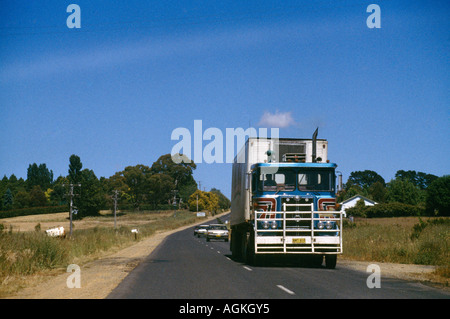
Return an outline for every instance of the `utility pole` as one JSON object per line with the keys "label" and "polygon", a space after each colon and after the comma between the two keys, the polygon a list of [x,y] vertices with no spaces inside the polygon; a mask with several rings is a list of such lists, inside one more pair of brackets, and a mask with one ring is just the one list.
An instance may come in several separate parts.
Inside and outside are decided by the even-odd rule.
{"label": "utility pole", "polygon": [[118,193],[119,191],[117,190],[112,191],[114,192],[114,196],[112,197],[114,201],[114,229],[117,229],[116,218],[117,205],[118,197]]}
{"label": "utility pole", "polygon": [[[70,227],[70,231],[69,235],[70,239],[72,237],[73,227],[72,217],[73,213],[73,197],[79,195],[74,194],[73,189],[74,191],[74,186],[82,187],[81,186],[81,184],[69,184],[69,194],[65,196],[69,196],[70,198],[70,207],[69,211]],[[64,184],[61,186],[65,186]]]}

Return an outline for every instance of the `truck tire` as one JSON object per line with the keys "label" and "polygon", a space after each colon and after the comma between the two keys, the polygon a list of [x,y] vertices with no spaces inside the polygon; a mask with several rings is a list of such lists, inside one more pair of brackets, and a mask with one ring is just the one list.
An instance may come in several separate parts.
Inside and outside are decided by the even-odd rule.
{"label": "truck tire", "polygon": [[337,262],[337,255],[333,254],[329,254],[325,255],[325,264],[327,269],[335,269]]}
{"label": "truck tire", "polygon": [[232,253],[232,256],[234,260],[240,260],[242,256],[241,257],[242,250],[241,246],[242,236],[240,232],[236,229],[237,230],[232,230],[231,235],[230,245],[230,249]]}

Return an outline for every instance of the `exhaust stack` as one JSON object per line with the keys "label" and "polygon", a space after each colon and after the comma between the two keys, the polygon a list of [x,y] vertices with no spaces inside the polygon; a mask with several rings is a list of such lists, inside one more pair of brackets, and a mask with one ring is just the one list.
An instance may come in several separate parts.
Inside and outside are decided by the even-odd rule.
{"label": "exhaust stack", "polygon": [[316,161],[316,151],[317,141],[318,129],[317,127],[312,137],[312,162],[315,163]]}

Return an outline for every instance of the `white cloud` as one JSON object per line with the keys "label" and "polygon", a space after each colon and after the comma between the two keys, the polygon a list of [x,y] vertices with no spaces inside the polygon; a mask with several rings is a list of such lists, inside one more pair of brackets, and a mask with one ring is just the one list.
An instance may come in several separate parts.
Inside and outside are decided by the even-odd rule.
{"label": "white cloud", "polygon": [[276,111],[275,114],[265,111],[261,118],[259,123],[258,124],[259,126],[274,127],[281,128],[285,128],[295,124],[295,122],[293,118],[292,117],[291,112],[282,112]]}

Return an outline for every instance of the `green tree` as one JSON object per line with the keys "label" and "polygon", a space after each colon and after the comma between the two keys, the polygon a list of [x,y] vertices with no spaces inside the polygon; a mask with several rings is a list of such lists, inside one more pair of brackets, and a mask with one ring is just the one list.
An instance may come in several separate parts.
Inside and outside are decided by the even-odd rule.
{"label": "green tree", "polygon": [[413,184],[417,187],[423,190],[427,188],[432,182],[438,178],[437,176],[431,174],[427,174],[422,172],[417,172],[413,170],[403,171],[405,170],[398,170],[395,176],[396,179],[401,179],[410,181]]}
{"label": "green tree", "polygon": [[69,157],[69,163],[68,178],[70,182],[71,183],[75,184],[80,182],[82,165],[81,161],[79,156],[78,156],[74,154]]}
{"label": "green tree", "polygon": [[39,207],[46,206],[47,204],[47,199],[44,192],[39,185],[35,185],[30,191],[29,193],[30,199],[30,205],[34,207]]}
{"label": "green tree", "polygon": [[46,189],[50,188],[53,182],[53,172],[47,168],[45,163],[39,165],[39,166],[35,163],[30,164],[27,170],[27,183],[28,189],[32,189],[33,187],[38,185],[42,189]]}
{"label": "green tree", "polygon": [[350,188],[355,185],[361,187],[364,191],[368,192],[368,190],[374,183],[378,182],[385,186],[385,180],[378,174],[374,171],[369,170],[365,170],[363,171],[355,171],[351,173],[347,181],[346,186],[346,190]]}
{"label": "green tree", "polygon": [[67,189],[64,185],[68,185],[69,181],[67,177],[59,176],[55,181],[53,185],[53,190],[50,195],[50,200],[53,205],[62,205],[67,204],[67,196],[66,198]]}
{"label": "green tree", "polygon": [[151,201],[156,209],[158,204],[163,204],[167,203],[172,198],[171,191],[175,189],[175,185],[172,177],[168,175],[161,173],[150,175],[149,180],[150,190],[151,196],[150,194]]}
{"label": "green tree", "polygon": [[13,207],[16,208],[25,208],[30,206],[31,202],[30,194],[24,189],[22,189],[17,192],[14,197],[14,203]]}
{"label": "green tree", "polygon": [[419,188],[414,185],[413,183],[408,180],[404,179],[395,179],[388,183],[387,189],[387,193],[386,197],[388,202],[395,202],[413,205],[419,204],[422,200],[422,194]]}
{"label": "green tree", "polygon": [[175,163],[172,159],[171,154],[166,154],[159,157],[157,161],[154,162],[151,168],[152,173],[155,174],[162,173],[171,176],[176,184],[176,189],[180,190],[183,186],[192,184],[192,182],[195,182],[193,176],[193,172],[196,168],[196,164],[188,159],[185,155],[178,155],[186,159],[179,163]]}
{"label": "green tree", "polygon": [[431,183],[427,189],[426,206],[426,210],[427,214],[432,215],[436,213],[441,216],[450,216],[450,175],[445,175],[445,176],[438,178]]}
{"label": "green tree", "polygon": [[119,172],[118,176],[123,176],[123,181],[128,187],[127,192],[130,196],[130,200],[134,207],[138,208],[141,204],[147,201],[151,192],[150,187],[150,180],[151,172],[149,167],[145,165],[139,164],[135,166],[129,166],[125,168],[123,172]]}
{"label": "green tree", "polygon": [[74,197],[74,203],[78,211],[76,218],[82,218],[86,216],[94,216],[99,214],[99,212],[105,204],[105,198],[101,186],[100,182],[93,171],[88,169],[83,169],[79,174],[79,182],[81,183],[81,187],[75,187],[74,192],[78,189],[79,195]]}
{"label": "green tree", "polygon": [[377,181],[370,186],[368,190],[368,197],[379,203],[383,203],[386,199],[387,191],[386,187],[379,181]]}
{"label": "green tree", "polygon": [[8,188],[5,193],[3,199],[3,209],[8,210],[6,209],[11,209],[13,204],[13,195],[10,189],[11,188]]}

